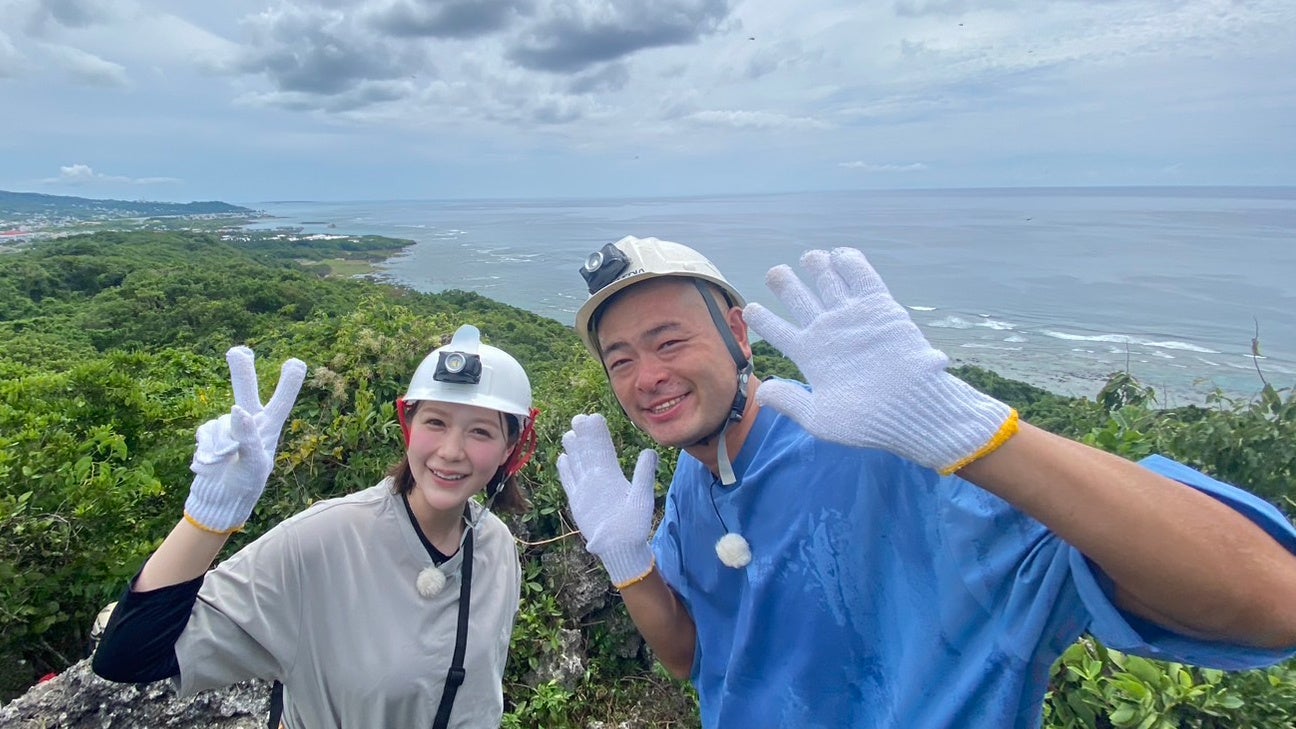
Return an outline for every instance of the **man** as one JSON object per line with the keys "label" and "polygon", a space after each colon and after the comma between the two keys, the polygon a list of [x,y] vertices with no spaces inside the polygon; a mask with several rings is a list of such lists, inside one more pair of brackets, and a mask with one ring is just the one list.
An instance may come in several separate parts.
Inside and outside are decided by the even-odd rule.
{"label": "man", "polygon": [[[1120,650],[1232,670],[1270,664],[1291,656],[1296,640],[1296,533],[1280,512],[1260,499],[1162,457],[1135,464],[1018,422],[1017,412],[946,373],[947,357],[931,347],[858,250],[809,251],[801,261],[815,292],[784,265],[770,270],[766,282],[795,319],[791,323],[744,299],[703,255],[678,243],[627,237],[591,256],[582,270],[592,295],[577,315],[577,331],[603,365],[623,410],[655,443],[682,449],[663,518],[649,547],[656,456],[645,450],[627,482],[601,415],[575,417],[557,467],[589,551],[600,557],[642,634],[667,669],[697,686],[705,727],[1038,727],[1050,664],[1084,631]],[[748,326],[798,364],[809,384],[752,377]]]}

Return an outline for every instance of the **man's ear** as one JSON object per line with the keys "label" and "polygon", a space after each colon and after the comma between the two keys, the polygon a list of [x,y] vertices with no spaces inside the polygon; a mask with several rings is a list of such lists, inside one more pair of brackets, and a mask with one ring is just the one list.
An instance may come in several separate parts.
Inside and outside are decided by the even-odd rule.
{"label": "man's ear", "polygon": [[748,336],[748,327],[742,315],[742,308],[735,306],[729,309],[726,315],[726,321],[734,337],[745,356],[749,361],[752,357],[752,351]]}

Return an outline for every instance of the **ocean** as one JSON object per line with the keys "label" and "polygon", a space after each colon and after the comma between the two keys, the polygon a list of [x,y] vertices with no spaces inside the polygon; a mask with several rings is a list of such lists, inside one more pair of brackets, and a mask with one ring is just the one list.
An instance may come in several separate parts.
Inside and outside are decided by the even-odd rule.
{"label": "ocean", "polygon": [[586,295],[577,269],[588,253],[625,235],[652,236],[688,244],[710,257],[747,298],[780,308],[762,281],[771,265],[795,263],[804,249],[849,246],[861,248],[929,339],[958,363],[976,364],[1063,394],[1093,396],[1112,372],[1127,371],[1156,390],[1165,407],[1202,401],[1216,387],[1232,397],[1252,397],[1266,380],[1280,389],[1296,383],[1296,188],[1035,188],[1015,189],[869,191],[636,199],[575,199],[244,203],[276,217],[254,223],[256,228],[299,227],[308,232],[375,234],[412,240],[410,247],[379,266],[379,277],[423,292],[466,289],[568,324]]}

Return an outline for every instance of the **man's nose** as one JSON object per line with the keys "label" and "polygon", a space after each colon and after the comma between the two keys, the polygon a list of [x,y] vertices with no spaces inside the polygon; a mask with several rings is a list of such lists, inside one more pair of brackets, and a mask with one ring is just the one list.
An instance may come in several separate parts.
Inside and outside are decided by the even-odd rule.
{"label": "man's nose", "polygon": [[669,371],[656,357],[644,357],[640,362],[636,374],[636,387],[643,391],[652,391],[669,377]]}

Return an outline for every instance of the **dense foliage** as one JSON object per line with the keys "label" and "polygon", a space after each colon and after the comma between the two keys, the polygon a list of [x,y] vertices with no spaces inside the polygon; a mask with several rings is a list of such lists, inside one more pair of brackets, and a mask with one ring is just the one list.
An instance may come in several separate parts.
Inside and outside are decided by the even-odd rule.
{"label": "dense foliage", "polygon": [[[534,510],[511,524],[521,543],[526,584],[507,679],[508,727],[572,727],[633,716],[656,724],[697,725],[693,693],[655,667],[612,591],[606,589],[578,611],[572,607],[574,574],[596,569],[572,531],[554,469],[561,434],[574,414],[598,410],[608,415],[628,471],[646,439],[623,418],[601,373],[567,326],[465,292],[423,295],[366,281],[322,278],[298,243],[289,255],[276,243],[234,245],[203,235],[135,233],[74,238],[0,256],[0,696],[6,697],[80,657],[92,616],[118,593],[175,522],[187,491],[194,429],[232,402],[222,352],[235,342],[252,345],[267,395],[283,358],[299,356],[312,367],[285,432],[275,472],[250,525],[231,550],[314,501],[372,485],[401,454],[393,403],[419,360],[463,322],[476,323],[489,341],[517,355],[531,376],[541,414],[539,451],[526,473]],[[1135,381],[1117,376],[1096,401],[1064,398],[978,370],[963,367],[956,374],[1016,406],[1032,422],[1132,458],[1161,451],[1229,481],[1247,484],[1282,508],[1290,509],[1296,459],[1296,410],[1290,391],[1268,389],[1254,402],[1213,401],[1211,407],[1158,410]],[[1296,667],[1231,675],[1123,656],[1085,639],[1056,664],[1046,718],[1049,727],[1287,727],[1296,721]],[[757,374],[796,376],[796,369],[766,345],[757,345]],[[586,659],[576,676],[554,677],[547,668],[566,649]],[[674,464],[663,453],[663,482]]]}

